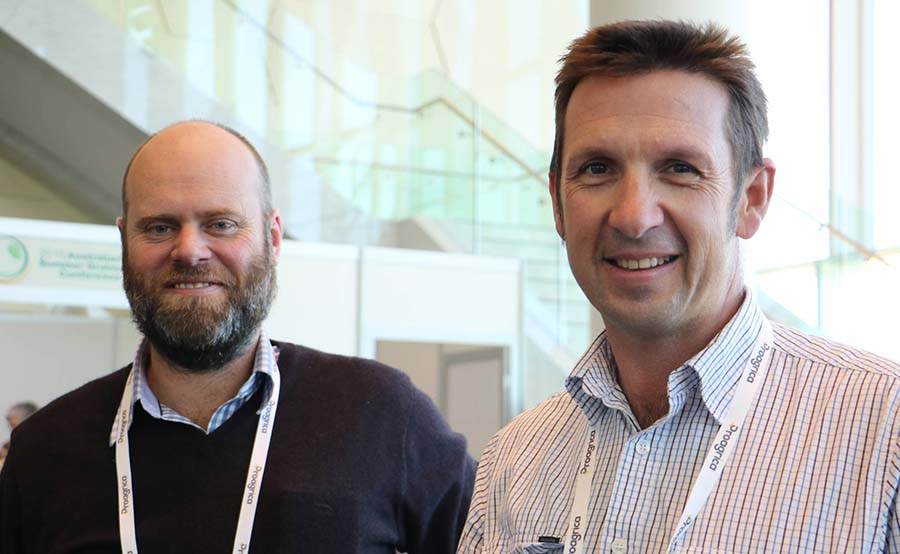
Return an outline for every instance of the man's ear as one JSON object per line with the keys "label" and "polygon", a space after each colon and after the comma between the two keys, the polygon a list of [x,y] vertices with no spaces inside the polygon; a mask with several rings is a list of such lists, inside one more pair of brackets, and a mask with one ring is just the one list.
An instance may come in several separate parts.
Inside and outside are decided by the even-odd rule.
{"label": "man's ear", "polygon": [[119,231],[120,237],[120,241],[124,244],[125,238],[125,222],[123,216],[118,216],[116,219],[116,225]]}
{"label": "man's ear", "polygon": [[774,178],[776,169],[771,159],[764,158],[761,166],[755,167],[748,177],[749,183],[745,185],[744,190],[738,203],[736,217],[736,235],[741,238],[748,239],[755,235],[766,213],[773,194]]}
{"label": "man's ear", "polygon": [[565,233],[564,228],[561,202],[559,201],[560,197],[554,171],[551,169],[548,173],[549,189],[549,193],[551,197],[552,204],[556,229],[558,234],[563,241],[565,240]]}
{"label": "man's ear", "polygon": [[269,215],[269,220],[270,222],[268,231],[269,231],[274,254],[276,261],[278,258],[280,253],[280,249],[283,237],[283,228],[280,219],[280,215],[277,209],[272,209]]}

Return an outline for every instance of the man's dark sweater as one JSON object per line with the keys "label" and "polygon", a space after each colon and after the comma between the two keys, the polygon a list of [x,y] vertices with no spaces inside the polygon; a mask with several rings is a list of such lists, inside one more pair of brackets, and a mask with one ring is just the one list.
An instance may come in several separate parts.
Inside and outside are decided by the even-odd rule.
{"label": "man's dark sweater", "polygon": [[[280,350],[278,364],[282,377],[282,391],[250,547],[257,554],[288,552],[349,554],[405,551],[421,554],[453,554],[468,507],[474,475],[474,462],[466,455],[464,438],[451,432],[428,398],[414,387],[404,374],[375,362],[327,354],[294,345],[275,342]],[[13,433],[10,455],[0,477],[0,553],[5,554],[36,553],[120,553],[114,448],[109,445],[109,435],[129,369],[125,368],[61,397],[30,418]],[[231,550],[257,422],[261,391],[210,436],[186,425],[153,419],[137,404],[130,434],[136,528],[140,553],[225,553]]]}

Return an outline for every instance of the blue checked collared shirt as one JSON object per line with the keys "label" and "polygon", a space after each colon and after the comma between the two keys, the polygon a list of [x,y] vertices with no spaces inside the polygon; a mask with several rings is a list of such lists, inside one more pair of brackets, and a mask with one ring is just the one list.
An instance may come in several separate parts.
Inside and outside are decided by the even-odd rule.
{"label": "blue checked collared shirt", "polygon": [[[501,553],[532,554],[569,552],[564,544],[574,493],[574,482],[591,424],[599,428],[594,476],[584,531],[584,553],[640,554],[665,552],[705,456],[731,402],[740,374],[760,331],[763,316],[749,291],[738,313],[706,348],[670,375],[668,383],[669,415],[641,431],[614,376],[615,361],[605,335],[601,334],[572,371],[565,391],[518,417],[491,439],[480,461],[472,503],[458,551],[463,554]],[[673,551],[698,554],[775,553],[900,552],[900,527],[897,492],[900,481],[900,364],[774,324],[774,344],[768,370],[731,457],[702,511]]]}
{"label": "blue checked collared shirt", "polygon": [[[256,393],[260,386],[265,387],[260,409],[268,403],[273,387],[272,375],[276,367],[276,352],[264,329],[261,333],[255,357],[253,370],[249,378],[242,386],[235,397],[227,401],[216,410],[210,420],[208,427],[204,429],[159,401],[148,385],[144,364],[147,357],[149,345],[146,340],[142,341],[138,348],[133,364],[132,370],[133,376],[134,402],[140,402],[144,410],[154,418],[186,424],[209,434],[221,426]],[[114,445],[118,434],[119,418],[115,419],[110,437],[110,446]]]}

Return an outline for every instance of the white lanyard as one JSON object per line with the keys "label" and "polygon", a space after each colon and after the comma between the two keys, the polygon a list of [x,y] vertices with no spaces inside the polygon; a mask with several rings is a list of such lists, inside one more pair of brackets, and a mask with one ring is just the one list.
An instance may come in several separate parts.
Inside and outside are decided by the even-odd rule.
{"label": "white lanyard", "polygon": [[[266,464],[280,393],[280,374],[276,365],[271,375],[273,386],[269,401],[262,410],[259,418],[239,515],[232,553],[244,554],[248,552],[260,489]],[[133,396],[133,369],[126,382],[117,417],[119,421],[119,431],[116,443],[116,464],[118,479],[119,530],[123,554],[137,554],[131,467],[129,450],[128,431],[132,412]]]}
{"label": "white lanyard", "polygon": [[[720,428],[704,460],[703,465],[690,493],[681,517],[667,549],[669,553],[694,522],[698,513],[704,507],[722,472],[737,440],[760,384],[765,378],[773,339],[772,330],[767,320],[763,319],[760,335],[743,370],[730,405],[724,418],[724,423]],[[576,475],[575,494],[564,547],[565,554],[582,554],[588,505],[593,478],[596,471],[595,455],[598,430],[591,426],[582,462]]]}

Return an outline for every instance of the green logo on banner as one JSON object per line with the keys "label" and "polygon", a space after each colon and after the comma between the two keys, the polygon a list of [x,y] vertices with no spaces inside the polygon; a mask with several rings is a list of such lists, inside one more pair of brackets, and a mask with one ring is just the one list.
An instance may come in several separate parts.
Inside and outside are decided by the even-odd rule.
{"label": "green logo on banner", "polygon": [[24,243],[15,237],[0,235],[0,280],[12,280],[22,275],[25,271],[28,265],[28,252]]}

